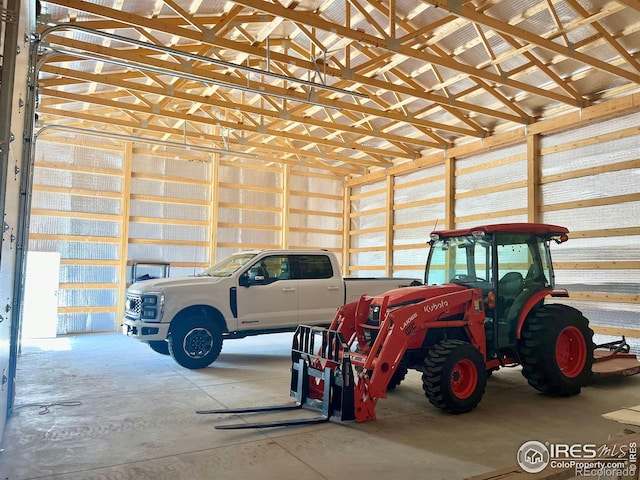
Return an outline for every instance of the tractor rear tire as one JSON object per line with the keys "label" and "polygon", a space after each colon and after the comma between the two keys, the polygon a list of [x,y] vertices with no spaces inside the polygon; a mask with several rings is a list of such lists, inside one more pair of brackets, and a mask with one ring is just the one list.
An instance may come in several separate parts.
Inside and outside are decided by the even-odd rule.
{"label": "tractor rear tire", "polygon": [[482,353],[470,343],[458,340],[443,340],[430,348],[424,361],[422,378],[425,395],[433,405],[447,412],[456,414],[468,412],[475,408],[480,401],[485,391],[487,379],[486,366]]}
{"label": "tractor rear tire", "polygon": [[580,393],[582,387],[586,385],[591,376],[594,349],[593,332],[589,326],[588,321],[579,310],[563,304],[548,304],[540,307],[528,317],[524,324],[518,348],[523,368],[522,373],[532,387],[545,394],[556,396],[570,396]]}
{"label": "tractor rear tire", "polygon": [[202,318],[191,317],[182,319],[172,326],[169,336],[169,351],[173,359],[182,366],[189,369],[199,369],[207,367],[217,359],[222,349],[223,340],[222,331],[215,323],[210,320]]}

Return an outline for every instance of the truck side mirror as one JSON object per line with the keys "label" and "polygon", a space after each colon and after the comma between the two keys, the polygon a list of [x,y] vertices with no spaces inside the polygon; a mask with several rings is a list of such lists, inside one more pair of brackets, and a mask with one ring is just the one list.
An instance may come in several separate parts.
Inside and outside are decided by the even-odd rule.
{"label": "truck side mirror", "polygon": [[256,265],[250,268],[249,273],[250,284],[264,284],[266,277],[265,268],[260,265]]}
{"label": "truck side mirror", "polygon": [[249,271],[242,274],[239,279],[239,284],[242,286],[248,287],[252,285],[261,285],[265,284],[266,278],[265,269],[260,265],[255,265],[249,269]]}

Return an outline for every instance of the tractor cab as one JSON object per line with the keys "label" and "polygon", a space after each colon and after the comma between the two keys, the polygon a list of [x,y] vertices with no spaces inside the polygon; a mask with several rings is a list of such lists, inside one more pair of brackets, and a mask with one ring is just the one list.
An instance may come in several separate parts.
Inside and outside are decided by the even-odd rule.
{"label": "tractor cab", "polygon": [[[554,277],[549,248],[549,244],[552,239],[559,243],[567,240],[567,230],[562,227],[551,228],[547,225],[526,224],[526,228],[519,224],[481,226],[470,230],[457,230],[432,233],[430,243],[430,249],[425,276],[425,285],[440,285],[450,283],[481,290],[483,298],[486,318],[485,325],[488,358],[494,357],[502,350],[515,348],[517,344],[517,331],[523,320],[521,313],[526,312],[531,308],[523,308],[531,298],[540,298],[539,293],[554,291]],[[554,295],[561,295],[567,292],[554,292]]]}

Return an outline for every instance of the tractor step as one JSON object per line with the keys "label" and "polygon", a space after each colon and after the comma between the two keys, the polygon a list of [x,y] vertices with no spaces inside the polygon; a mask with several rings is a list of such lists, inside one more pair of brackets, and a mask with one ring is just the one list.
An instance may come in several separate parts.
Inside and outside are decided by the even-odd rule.
{"label": "tractor step", "polygon": [[246,407],[226,409],[198,410],[197,414],[228,414],[265,413],[279,411],[298,410],[303,408],[318,411],[321,415],[314,417],[251,423],[242,423],[216,426],[215,429],[228,430],[280,427],[285,426],[315,424],[329,421],[333,417],[338,417],[341,421],[354,419],[354,378],[347,345],[339,332],[323,328],[300,325],[294,334],[292,350],[291,385],[290,395],[295,398],[296,404],[258,407]]}
{"label": "tractor step", "polygon": [[640,373],[640,363],[635,355],[630,353],[630,347],[623,335],[622,340],[596,345],[594,352],[594,362],[592,368],[593,375],[598,378],[620,376],[632,376]]}

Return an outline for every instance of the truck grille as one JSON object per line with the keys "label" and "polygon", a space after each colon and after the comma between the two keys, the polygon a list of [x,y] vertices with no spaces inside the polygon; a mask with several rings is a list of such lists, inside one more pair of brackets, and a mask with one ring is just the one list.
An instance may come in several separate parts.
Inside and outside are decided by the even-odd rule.
{"label": "truck grille", "polygon": [[142,306],[142,301],[140,296],[127,294],[125,306],[125,313],[127,317],[134,318],[139,318],[141,314]]}

